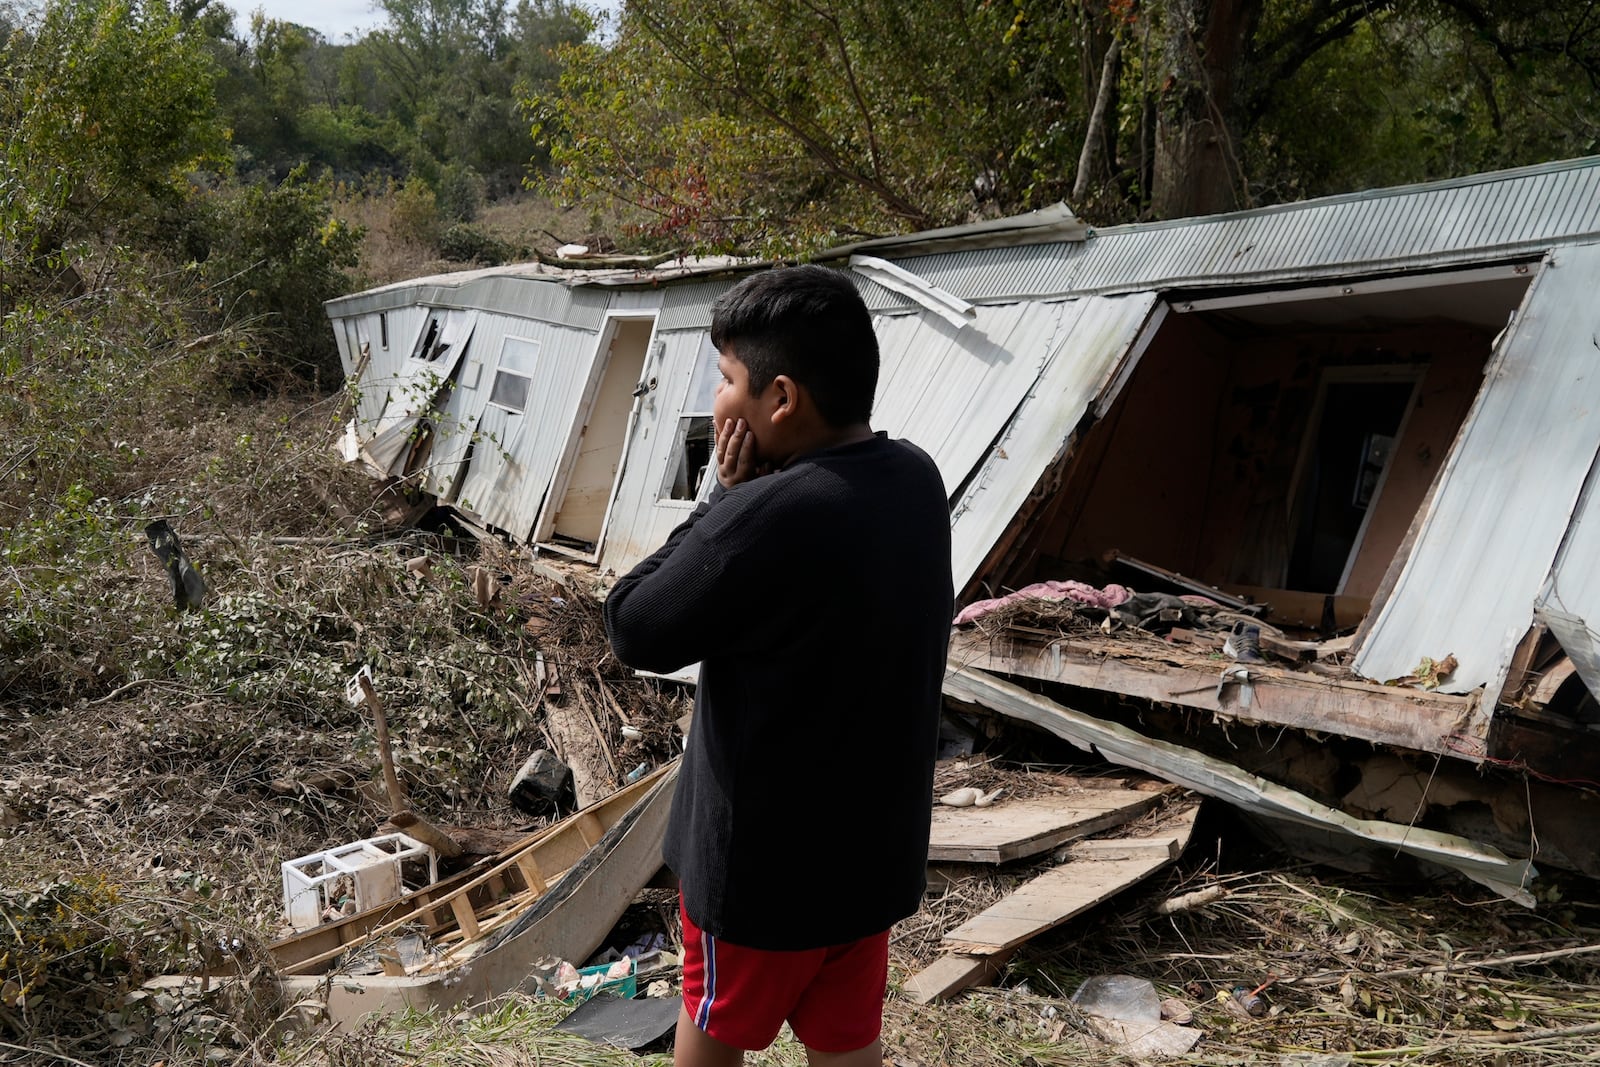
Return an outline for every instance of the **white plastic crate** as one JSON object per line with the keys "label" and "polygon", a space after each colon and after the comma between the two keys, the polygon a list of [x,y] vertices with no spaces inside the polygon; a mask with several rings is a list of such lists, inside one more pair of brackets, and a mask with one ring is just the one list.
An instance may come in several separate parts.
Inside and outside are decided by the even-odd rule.
{"label": "white plastic crate", "polygon": [[[298,931],[322,924],[325,910],[336,906],[346,890],[354,897],[356,911],[364,911],[400,897],[404,892],[438,880],[436,852],[430,847],[400,832],[360,840],[282,863],[285,910],[290,924]],[[426,881],[417,876],[425,863]]]}

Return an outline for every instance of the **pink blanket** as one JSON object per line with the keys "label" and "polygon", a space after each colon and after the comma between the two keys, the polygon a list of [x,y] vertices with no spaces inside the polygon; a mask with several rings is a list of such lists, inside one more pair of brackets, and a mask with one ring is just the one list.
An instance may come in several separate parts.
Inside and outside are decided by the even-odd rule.
{"label": "pink blanket", "polygon": [[1102,590],[1078,581],[1057,581],[1053,580],[1027,586],[1003,597],[978,601],[964,608],[954,619],[954,625],[967,624],[1002,607],[1022,600],[1035,599],[1054,601],[1069,600],[1108,610],[1126,601],[1133,593],[1122,585],[1110,584]]}

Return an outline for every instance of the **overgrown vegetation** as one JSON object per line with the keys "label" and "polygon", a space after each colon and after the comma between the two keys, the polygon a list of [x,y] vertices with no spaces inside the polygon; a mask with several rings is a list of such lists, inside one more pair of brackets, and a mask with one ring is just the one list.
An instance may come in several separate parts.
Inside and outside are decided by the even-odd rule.
{"label": "overgrown vegetation", "polygon": [[[403,500],[332,457],[347,401],[322,301],[356,287],[566,242],[802,252],[839,235],[953,221],[1066,196],[1109,42],[1122,41],[1103,151],[1082,201],[1111,220],[1151,210],[1160,38],[1156,16],[1183,5],[1011,7],[630,4],[617,37],[600,40],[590,14],[562,0],[385,0],[383,29],[346,45],[258,15],[241,40],[225,7],[149,0],[50,0],[30,12],[0,6],[0,430],[0,733],[0,1060],[45,1063],[629,1063],[631,1059],[550,1032],[554,1006],[512,998],[478,1019],[394,1018],[340,1037],[281,1034],[264,944],[279,930],[281,861],[370,834],[386,815],[371,720],[343,696],[353,671],[370,667],[389,712],[401,777],[417,807],[439,821],[503,827],[520,822],[502,800],[511,773],[545,737],[531,657],[540,650],[570,700],[591,703],[621,764],[658,763],[674,754],[684,692],[635,678],[610,658],[587,591],[554,588],[507,548],[396,524]],[[1541,912],[1425,894],[1393,902],[1307,873],[1224,875],[1199,848],[1179,873],[1018,954],[999,987],[932,1009],[890,1001],[888,1049],[913,1064],[1114,1062],[1120,1054],[1092,1042],[1062,996],[1087,974],[1130,970],[1189,1000],[1208,1035],[1193,1063],[1276,1063],[1290,1050],[1350,1050],[1363,1061],[1520,1064],[1597,1058],[1594,908],[1548,894]],[[1259,202],[1593,148],[1590,28],[1563,5],[1472,22],[1473,8],[1371,4],[1285,77],[1291,89],[1238,129],[1238,181]],[[902,928],[894,946],[897,983],[938,954],[938,935],[1027,875],[1009,870],[961,877]],[[201,609],[182,613],[142,530],[158,516],[171,522],[210,587]],[[1276,1015],[1239,1019],[1214,994],[1271,977]],[[585,198],[568,209],[506,195],[553,152],[552,188]],[[156,975],[212,970],[246,977],[199,994],[145,985]],[[1156,919],[1153,901],[1203,883],[1229,890],[1204,908]],[[1279,40],[1319,5],[1264,6],[1259,40]],[[804,1054],[787,1039],[753,1063],[799,1064]],[[499,595],[487,603],[474,594],[471,567],[486,568]],[[642,738],[621,736],[609,700],[625,705]]]}

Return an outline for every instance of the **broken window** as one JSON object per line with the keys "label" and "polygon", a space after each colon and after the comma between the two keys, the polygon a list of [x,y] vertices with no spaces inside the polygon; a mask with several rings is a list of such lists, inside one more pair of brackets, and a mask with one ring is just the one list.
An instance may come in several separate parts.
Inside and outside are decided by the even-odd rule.
{"label": "broken window", "polygon": [[708,485],[705,475],[711,464],[714,439],[712,408],[720,372],[717,365],[718,354],[708,335],[703,338],[680,413],[675,442],[660,495],[661,499],[693,501],[701,498]]}
{"label": "broken window", "polygon": [[540,346],[539,342],[527,338],[507,337],[503,340],[499,362],[488,401],[513,412],[523,412],[528,404],[532,378]]}
{"label": "broken window", "polygon": [[440,359],[451,346],[442,340],[442,321],[440,316],[434,314],[429,319],[423,334],[410,358],[421,361],[434,362]]}

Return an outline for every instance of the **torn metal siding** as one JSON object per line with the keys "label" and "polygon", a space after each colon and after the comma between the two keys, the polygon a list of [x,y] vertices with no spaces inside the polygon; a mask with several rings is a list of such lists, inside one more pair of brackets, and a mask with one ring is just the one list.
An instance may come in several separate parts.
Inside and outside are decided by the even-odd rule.
{"label": "torn metal siding", "polygon": [[[490,525],[524,539],[530,537],[572,427],[596,352],[599,334],[547,323],[531,323],[504,316],[492,317],[498,332],[488,337],[477,355],[484,361],[483,376],[477,392],[479,409],[473,458],[463,478],[457,498]],[[506,337],[522,337],[540,344],[525,410],[518,414],[487,401]]]}
{"label": "torn metal siding", "polygon": [[952,567],[956,589],[964,588],[1012,522],[1050,465],[1064,450],[1080,420],[1111,381],[1158,301],[1155,293],[1143,293],[1120,297],[1087,297],[1064,302],[1060,329],[1047,343],[1050,359],[954,505],[952,515]]}
{"label": "torn metal siding", "polygon": [[[1531,286],[1515,325],[1502,340],[1486,371],[1485,382],[1455,444],[1410,556],[1355,660],[1354,669],[1365,678],[1383,680],[1407,675],[1425,655],[1437,660],[1453,653],[1460,664],[1442,690],[1460,694],[1486,685],[1486,706],[1491,709],[1501,690],[1514,647],[1531,624],[1535,602],[1553,565],[1600,444],[1600,332],[1600,244],[1557,249]],[[1573,584],[1580,591],[1590,589],[1595,555],[1575,565]]]}
{"label": "torn metal siding", "polygon": [[426,307],[417,306],[386,312],[389,346],[382,346],[383,328],[377,313],[343,319],[346,337],[353,331],[355,336],[348,352],[341,345],[341,359],[349,358],[345,368],[347,374],[354,374],[359,363],[361,344],[370,345],[367,365],[358,382],[356,413],[359,435],[363,440],[369,436],[387,401],[389,390],[402,379],[404,367],[429,313]]}
{"label": "torn metal siding", "polygon": [[[1535,612],[1540,620],[1546,624],[1572,660],[1578,675],[1590,691],[1600,700],[1600,452],[1597,452],[1571,523]],[[1600,393],[1600,351],[1584,381],[1593,397]]]}

